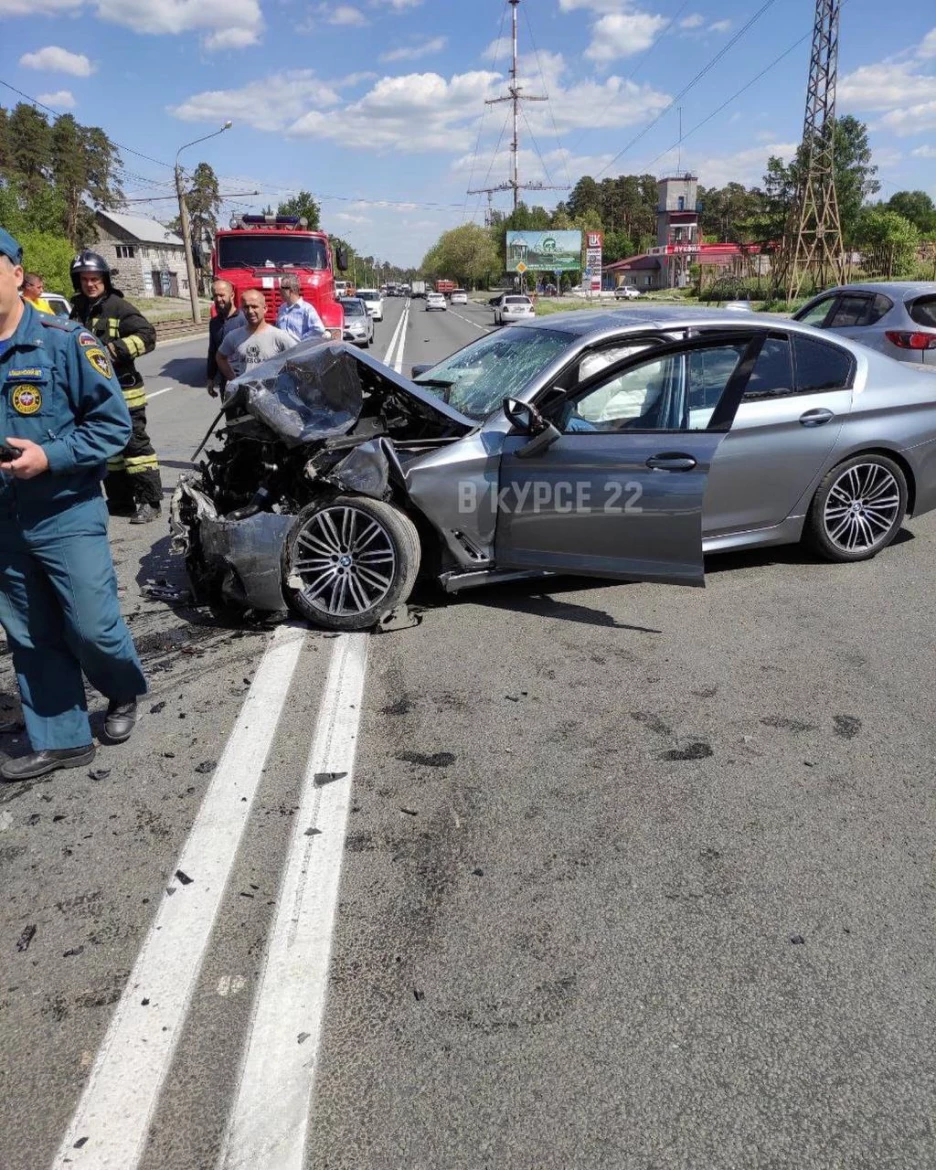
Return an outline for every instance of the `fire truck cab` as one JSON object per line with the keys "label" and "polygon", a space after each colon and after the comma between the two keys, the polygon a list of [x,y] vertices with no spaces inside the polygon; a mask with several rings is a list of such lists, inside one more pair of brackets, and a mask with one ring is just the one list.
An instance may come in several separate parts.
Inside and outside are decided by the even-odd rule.
{"label": "fire truck cab", "polygon": [[343,249],[338,249],[334,261],[327,234],[320,231],[310,231],[304,218],[289,216],[246,215],[230,219],[230,228],[216,232],[212,256],[212,278],[229,281],[235,292],[235,301],[239,306],[241,294],[249,289],[262,290],[266,303],[266,320],[274,323],[282,300],[279,280],[288,273],[299,277],[303,298],[314,306],[332,337],[340,341],[343,335],[343,309],[336,299],[334,270],[346,271],[347,261]]}

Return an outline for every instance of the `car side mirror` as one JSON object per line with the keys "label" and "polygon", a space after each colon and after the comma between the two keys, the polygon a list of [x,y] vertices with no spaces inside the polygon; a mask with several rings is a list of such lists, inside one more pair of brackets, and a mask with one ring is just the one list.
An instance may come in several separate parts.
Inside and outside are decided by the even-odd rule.
{"label": "car side mirror", "polygon": [[414,379],[415,378],[432,368],[433,363],[419,363],[411,367],[410,378]]}
{"label": "car side mirror", "polygon": [[516,430],[523,434],[530,436],[530,441],[516,451],[516,455],[521,458],[529,457],[547,448],[561,436],[561,432],[554,426],[545,420],[538,410],[531,405],[511,398],[504,398],[503,407],[506,416]]}
{"label": "car side mirror", "polygon": [[339,271],[346,272],[349,266],[348,261],[348,255],[346,249],[342,247],[339,247],[336,252],[336,261]]}

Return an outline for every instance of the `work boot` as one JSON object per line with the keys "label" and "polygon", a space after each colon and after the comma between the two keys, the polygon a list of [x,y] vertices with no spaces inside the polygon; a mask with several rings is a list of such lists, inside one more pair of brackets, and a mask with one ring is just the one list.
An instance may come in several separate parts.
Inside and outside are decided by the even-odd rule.
{"label": "work boot", "polygon": [[105,717],[104,728],[108,740],[114,743],[124,742],[129,738],[134,728],[137,716],[137,702],[135,698],[129,701],[110,700]]}
{"label": "work boot", "polygon": [[91,763],[95,756],[95,747],[93,743],[85,746],[65,749],[44,749],[19,758],[9,759],[0,766],[0,776],[5,781],[20,781],[38,777],[58,769],[79,767]]}
{"label": "work boot", "polygon": [[161,514],[161,506],[141,502],[137,507],[130,521],[131,524],[144,524],[156,520]]}

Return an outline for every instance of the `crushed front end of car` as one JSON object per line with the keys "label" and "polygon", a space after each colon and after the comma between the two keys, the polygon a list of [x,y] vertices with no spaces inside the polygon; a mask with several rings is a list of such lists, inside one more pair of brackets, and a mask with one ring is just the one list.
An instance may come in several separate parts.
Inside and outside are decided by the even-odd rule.
{"label": "crushed front end of car", "polygon": [[229,384],[214,440],[193,474],[182,476],[171,500],[172,550],[183,555],[195,603],[230,610],[273,612],[289,609],[308,620],[336,629],[368,628],[399,604],[412,587],[420,560],[419,536],[407,500],[404,464],[463,436],[473,425],[471,420],[350,344],[313,341],[299,345]]}

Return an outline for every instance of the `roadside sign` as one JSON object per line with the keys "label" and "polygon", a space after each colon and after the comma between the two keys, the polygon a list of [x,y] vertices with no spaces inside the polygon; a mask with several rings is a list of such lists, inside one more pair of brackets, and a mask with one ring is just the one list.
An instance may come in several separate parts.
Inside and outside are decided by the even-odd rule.
{"label": "roadside sign", "polygon": [[527,266],[521,260],[516,266],[516,271],[521,274],[525,273],[527,270]]}

